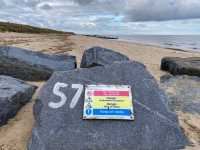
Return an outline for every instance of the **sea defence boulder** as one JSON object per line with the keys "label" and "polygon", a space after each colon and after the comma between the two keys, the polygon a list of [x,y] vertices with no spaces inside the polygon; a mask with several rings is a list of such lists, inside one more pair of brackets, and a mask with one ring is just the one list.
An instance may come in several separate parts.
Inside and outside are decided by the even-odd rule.
{"label": "sea defence boulder", "polygon": [[32,96],[34,93],[36,89],[36,87],[25,83],[23,81],[10,77],[1,75],[0,78],[0,126],[6,124],[9,119],[15,116],[19,109],[24,105],[31,100]]}
{"label": "sea defence boulder", "polygon": [[124,55],[109,49],[98,47],[94,47],[85,51],[82,57],[81,63],[80,67],[83,68],[88,68],[96,66],[102,66],[109,65],[117,61],[128,61],[129,59],[128,57]]}
{"label": "sea defence boulder", "polygon": [[167,71],[174,75],[184,75],[199,76],[200,78],[200,57],[181,58],[175,57],[166,57],[162,59],[161,64],[161,69],[165,71]]}
{"label": "sea defence boulder", "polygon": [[[74,150],[140,150],[173,150],[183,148],[187,144],[187,140],[182,133],[179,127],[176,115],[168,110],[166,103],[167,99],[162,90],[160,90],[155,80],[146,69],[145,66],[137,62],[126,61],[124,62],[118,62],[104,67],[100,66],[96,67],[65,72],[55,72],[42,89],[34,107],[34,115],[36,120],[28,146],[28,150]],[[135,117],[135,121],[109,120],[82,120],[83,113],[84,93],[84,86],[90,84],[101,84],[130,85],[132,89]]]}
{"label": "sea defence boulder", "polygon": [[7,46],[0,46],[0,74],[7,75],[24,80],[29,80],[33,81],[42,80],[46,80],[51,76],[54,71],[66,71],[71,70],[76,68],[76,59],[74,56],[62,55],[51,55],[45,54],[38,52],[34,52],[19,48]]}
{"label": "sea defence boulder", "polygon": [[163,89],[168,97],[169,99],[169,106],[171,110],[176,111],[180,111],[192,114],[200,114],[200,77],[192,76],[182,75],[180,76],[173,76],[166,80],[160,84]]}

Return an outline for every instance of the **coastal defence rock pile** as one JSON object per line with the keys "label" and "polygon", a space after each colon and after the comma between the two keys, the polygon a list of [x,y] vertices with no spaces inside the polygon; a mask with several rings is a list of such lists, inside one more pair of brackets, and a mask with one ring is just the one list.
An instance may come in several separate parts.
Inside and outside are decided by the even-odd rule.
{"label": "coastal defence rock pile", "polygon": [[[70,150],[74,149],[79,150],[94,150],[98,149],[121,150],[139,150],[170,150],[181,149],[187,144],[187,140],[180,130],[176,115],[169,110],[166,104],[167,102],[167,98],[157,84],[155,80],[146,69],[145,66],[137,62],[127,61],[120,62],[116,62],[112,64],[104,66],[99,66],[95,67],[64,72],[55,72],[42,89],[34,107],[34,114],[36,122],[32,132],[32,136],[28,145],[28,150],[53,150],[57,149],[62,150]],[[78,89],[74,88],[74,85],[84,86],[90,84],[105,84],[126,85],[130,85],[132,89],[135,117],[135,121],[107,120],[82,120],[83,110],[84,90],[80,93],[80,97],[76,97],[77,103],[71,108],[71,102]],[[62,93],[56,94],[52,91],[58,83],[60,85]],[[51,106],[50,103],[58,104],[56,108]],[[59,98],[64,98],[64,101]]]}
{"label": "coastal defence rock pile", "polygon": [[174,75],[182,75],[199,76],[200,78],[200,57],[181,58],[175,57],[164,57],[161,62],[161,69],[165,71],[167,71]]}
{"label": "coastal defence rock pile", "polygon": [[[105,48],[96,47],[86,50],[82,58],[80,69],[76,69],[76,61],[74,56],[63,55],[59,56],[27,51],[23,49],[12,47],[8,47],[2,46],[0,50],[0,126],[5,124],[10,118],[14,117],[20,108],[28,102],[29,102],[37,87],[28,84],[18,79],[12,78],[14,77],[26,80],[33,80],[31,81],[44,80],[50,78],[41,90],[34,106],[34,116],[36,121],[32,131],[32,135],[27,146],[27,150],[94,150],[98,149],[121,150],[148,150],[174,150],[184,148],[189,142],[182,132],[179,126],[178,120],[176,115],[168,109],[168,100],[164,92],[160,89],[155,80],[149,73],[144,65],[138,62],[130,61],[128,57],[124,55]],[[109,120],[83,120],[84,87],[91,84],[130,85],[132,89],[133,100],[135,117],[135,121]],[[11,77],[4,75],[10,75]]]}
{"label": "coastal defence rock pile", "polygon": [[6,124],[9,119],[15,116],[19,109],[24,105],[31,100],[31,98],[34,93],[36,89],[36,87],[25,83],[22,81],[11,77],[0,75],[0,126]]}
{"label": "coastal defence rock pile", "polygon": [[64,55],[51,55],[45,54],[38,52],[34,52],[26,50],[19,48],[7,46],[0,46],[0,74],[7,75],[24,80],[36,81],[39,80],[46,80],[51,76],[54,71],[65,71],[72,70],[76,68],[76,59],[74,56]]}
{"label": "coastal defence rock pile", "polygon": [[85,51],[82,57],[82,59],[80,67],[83,68],[87,68],[97,66],[102,66],[109,65],[117,61],[128,61],[129,59],[128,57],[124,55],[117,52],[115,52],[112,50],[100,47],[94,47]]}

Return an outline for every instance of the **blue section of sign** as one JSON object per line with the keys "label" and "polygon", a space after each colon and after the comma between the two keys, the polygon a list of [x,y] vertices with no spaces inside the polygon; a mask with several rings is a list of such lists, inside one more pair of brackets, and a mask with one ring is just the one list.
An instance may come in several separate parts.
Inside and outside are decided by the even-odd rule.
{"label": "blue section of sign", "polygon": [[92,114],[92,110],[91,109],[87,109],[86,112],[87,115],[91,115]]}
{"label": "blue section of sign", "polygon": [[113,115],[126,116],[130,116],[131,115],[131,111],[128,109],[93,109],[93,115]]}

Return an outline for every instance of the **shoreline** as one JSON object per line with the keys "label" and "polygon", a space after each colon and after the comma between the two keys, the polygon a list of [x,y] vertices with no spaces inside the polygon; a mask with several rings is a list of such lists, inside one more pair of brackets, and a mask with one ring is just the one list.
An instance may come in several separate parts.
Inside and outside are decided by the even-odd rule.
{"label": "shoreline", "polygon": [[174,50],[160,47],[156,46],[148,45],[126,41],[117,40],[103,39],[99,38],[87,37],[80,35],[73,35],[69,37],[69,41],[70,40],[74,42],[73,49],[74,50],[68,53],[77,57],[78,64],[80,64],[80,61],[83,53],[85,49],[87,49],[91,47],[98,46],[107,48],[112,49],[123,54],[127,56],[132,60],[134,60],[143,63],[154,77],[159,81],[161,76],[167,73],[165,72],[160,70],[160,66],[161,60],[162,58],[168,56],[183,57],[200,57],[200,53],[196,52],[186,51]]}
{"label": "shoreline", "polygon": [[160,44],[161,45],[157,44],[158,45],[151,43],[153,44],[144,43],[146,42],[142,43],[133,41],[125,39],[117,38],[119,39],[107,39],[110,40],[115,40],[124,42],[131,43],[138,45],[149,46],[160,48],[172,50],[184,52],[196,53],[200,53],[200,49],[198,50],[197,48],[198,51],[190,49],[185,49],[177,48],[173,47],[175,48],[171,47],[165,47]]}

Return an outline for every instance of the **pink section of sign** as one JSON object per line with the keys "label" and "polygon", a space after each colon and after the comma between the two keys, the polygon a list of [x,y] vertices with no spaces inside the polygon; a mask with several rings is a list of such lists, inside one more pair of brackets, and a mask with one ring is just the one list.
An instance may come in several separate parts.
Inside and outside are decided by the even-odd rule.
{"label": "pink section of sign", "polygon": [[129,91],[94,91],[93,96],[129,96]]}

